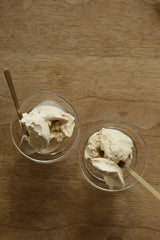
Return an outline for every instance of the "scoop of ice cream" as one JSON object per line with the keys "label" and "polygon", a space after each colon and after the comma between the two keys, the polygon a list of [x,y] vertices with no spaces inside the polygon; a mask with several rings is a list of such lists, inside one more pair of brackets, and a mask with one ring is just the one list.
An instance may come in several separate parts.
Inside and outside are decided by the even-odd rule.
{"label": "scoop of ice cream", "polygon": [[23,113],[23,118],[19,121],[24,124],[29,134],[27,138],[29,144],[35,149],[40,152],[45,153],[52,151],[56,148],[57,148],[57,144],[61,142],[66,137],[71,137],[74,129],[75,124],[74,121],[74,117],[70,114],[65,112],[61,109],[60,108],[53,105],[40,104],[34,108],[28,113]]}
{"label": "scoop of ice cream", "polygon": [[111,189],[116,188],[120,188],[124,186],[123,174],[121,169],[117,164],[112,161],[105,158],[93,158],[91,161],[92,166],[95,168],[97,173],[103,176],[104,179],[106,183],[110,188]]}
{"label": "scoop of ice cream", "polygon": [[95,133],[89,138],[86,149],[85,150],[85,158],[88,159],[99,157],[104,157],[118,164],[121,161],[125,162],[126,165],[130,165],[132,158],[132,151],[133,143],[132,139],[125,134],[118,130],[102,128],[101,130]]}
{"label": "scoop of ice cream", "polygon": [[89,138],[85,151],[85,159],[89,161],[94,168],[94,169],[98,169],[98,173],[102,174],[106,182],[109,186],[111,188],[115,187],[116,188],[122,187],[124,185],[123,174],[121,169],[118,164],[123,163],[127,166],[129,166],[131,162],[132,158],[132,151],[133,143],[132,139],[122,132],[118,130],[114,129],[110,129],[102,128],[102,129],[95,133]]}

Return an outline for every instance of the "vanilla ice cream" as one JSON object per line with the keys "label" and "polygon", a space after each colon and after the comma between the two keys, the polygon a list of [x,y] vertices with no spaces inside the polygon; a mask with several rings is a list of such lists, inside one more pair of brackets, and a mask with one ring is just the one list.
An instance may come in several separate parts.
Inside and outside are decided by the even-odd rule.
{"label": "vanilla ice cream", "polygon": [[43,104],[43,102],[35,107],[28,113],[24,113],[22,114],[23,116],[20,122],[25,125],[28,132],[29,136],[25,136],[25,140],[27,140],[29,145],[30,145],[37,151],[43,153],[47,153],[52,151],[57,148],[58,144],[62,142],[65,137],[71,137],[74,129],[75,124],[74,120],[75,120],[73,116],[63,110],[63,108],[58,105],[52,104],[51,101],[46,103],[46,100]]}
{"label": "vanilla ice cream", "polygon": [[132,158],[132,153],[133,143],[132,139],[122,132],[116,129],[102,128],[102,129],[95,133],[89,138],[85,151],[85,158],[96,172],[103,176],[104,179],[110,189],[115,188],[120,188],[124,186],[124,182],[122,170],[118,164],[122,163],[127,166],[129,166],[131,162]]}

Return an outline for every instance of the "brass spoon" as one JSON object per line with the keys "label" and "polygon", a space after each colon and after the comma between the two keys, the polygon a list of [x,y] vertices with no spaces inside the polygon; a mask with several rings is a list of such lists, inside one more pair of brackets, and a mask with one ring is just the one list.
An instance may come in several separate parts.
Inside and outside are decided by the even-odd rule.
{"label": "brass spoon", "polygon": [[[17,113],[19,120],[23,119],[22,118],[22,111],[21,111],[17,97],[13,83],[10,72],[8,69],[5,69],[4,72],[5,77],[11,94],[13,100]],[[23,137],[21,145],[21,150],[27,154],[31,154],[35,152],[36,151],[32,148],[33,147],[29,145],[28,142],[25,137]],[[22,124],[22,129],[24,136],[29,136],[28,132],[24,124]]]}
{"label": "brass spoon", "polygon": [[147,182],[140,176],[134,171],[129,167],[127,166],[125,167],[124,167],[128,173],[129,173],[139,182],[147,189],[156,197],[160,200],[160,193],[156,190]]}
{"label": "brass spoon", "polygon": [[156,197],[160,200],[160,193],[156,190],[147,182],[133,170],[128,166],[125,166],[125,163],[122,161],[120,161],[118,165],[123,168],[130,174],[139,182],[147,189]]}

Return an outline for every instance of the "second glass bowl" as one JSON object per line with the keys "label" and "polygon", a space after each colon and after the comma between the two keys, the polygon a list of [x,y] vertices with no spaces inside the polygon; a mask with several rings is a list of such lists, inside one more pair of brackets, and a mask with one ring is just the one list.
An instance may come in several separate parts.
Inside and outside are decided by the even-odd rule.
{"label": "second glass bowl", "polygon": [[130,125],[126,123],[118,121],[102,121],[97,124],[92,128],[87,131],[85,135],[82,139],[80,144],[79,153],[79,165],[82,173],[84,177],[87,181],[89,183],[93,186],[101,190],[112,192],[121,191],[129,188],[134,185],[137,181],[124,169],[122,168],[125,184],[124,188],[118,189],[109,189],[102,176],[95,174],[88,163],[87,162],[84,157],[84,153],[86,146],[87,142],[91,135],[98,131],[102,128],[107,128],[119,130],[129,136],[132,140],[134,145],[133,150],[133,158],[130,167],[142,177],[147,166],[148,158],[148,152],[146,144],[142,136],[137,129]]}

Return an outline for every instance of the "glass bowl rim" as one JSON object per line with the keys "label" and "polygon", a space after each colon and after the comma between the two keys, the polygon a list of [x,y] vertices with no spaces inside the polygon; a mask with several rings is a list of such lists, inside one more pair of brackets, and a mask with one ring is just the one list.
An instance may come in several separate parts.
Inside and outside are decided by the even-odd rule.
{"label": "glass bowl rim", "polygon": [[[86,175],[83,170],[82,165],[81,167],[81,162],[80,158],[82,157],[81,154],[81,148],[83,143],[83,139],[84,140],[90,131],[91,134],[92,130],[95,130],[95,127],[99,125],[99,126],[104,123],[104,124],[108,123],[119,124],[125,125],[133,130],[138,134],[141,139],[146,151],[146,157],[145,164],[143,168],[143,170],[140,175],[142,178],[143,176],[148,164],[148,150],[147,145],[141,133],[133,126],[125,122],[121,121],[98,121],[98,123],[94,125],[94,126],[89,129],[80,141],[80,145],[78,153],[78,164],[80,169],[83,176],[87,181],[89,184],[102,191],[109,192],[120,192],[128,189],[134,186],[138,181],[139,180],[134,179],[133,183],[123,188],[117,189],[106,189],[97,185],[90,180]],[[88,138],[91,136],[90,134]],[[118,130],[118,127],[117,128]]]}
{"label": "glass bowl rim", "polygon": [[67,157],[69,154],[75,147],[78,144],[80,136],[80,121],[79,116],[76,110],[70,101],[64,97],[56,93],[44,92],[39,92],[41,93],[37,93],[30,95],[22,101],[20,102],[20,106],[26,102],[30,100],[35,97],[42,95],[48,95],[57,97],[63,100],[68,103],[73,110],[75,114],[78,127],[77,130],[77,135],[74,141],[72,146],[69,149],[64,155],[60,156],[56,159],[46,160],[41,160],[33,158],[23,152],[17,145],[14,139],[12,128],[13,124],[13,120],[15,117],[17,113],[15,108],[13,108],[10,123],[10,130],[11,138],[16,148],[22,155],[31,160],[38,163],[43,163],[45,164],[58,162]]}

